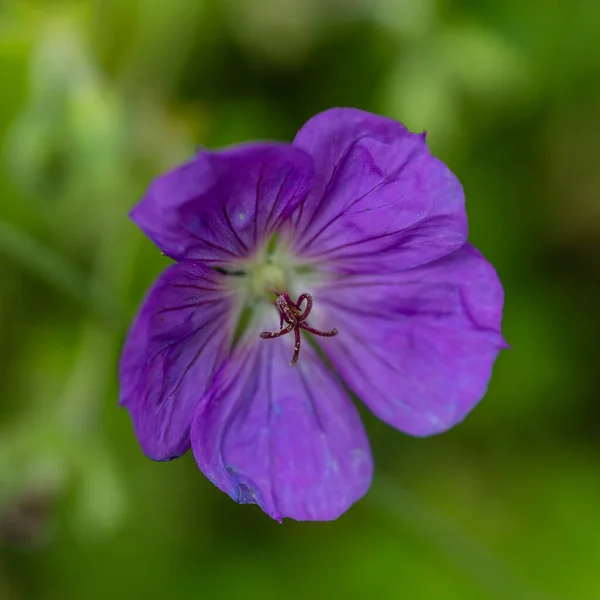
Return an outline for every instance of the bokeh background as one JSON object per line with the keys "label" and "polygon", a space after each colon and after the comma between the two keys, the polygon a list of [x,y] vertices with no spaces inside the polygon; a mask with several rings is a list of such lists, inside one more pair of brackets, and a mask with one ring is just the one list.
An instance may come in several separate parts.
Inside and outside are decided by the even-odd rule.
{"label": "bokeh background", "polygon": [[[533,0],[91,0],[70,2],[0,0],[0,600],[139,598],[349,598],[594,600],[600,598],[600,366],[600,2],[585,0],[540,3]],[[218,146],[258,138],[289,140],[310,115],[334,105],[359,107],[399,119],[415,131],[426,129],[433,151],[450,165],[466,187],[471,239],[496,266],[506,289],[505,336],[513,348],[500,356],[486,398],[464,423],[443,436],[413,440],[366,416],[378,468],[371,493],[338,521],[330,523],[273,523],[256,506],[238,506],[204,479],[190,455],[170,463],[152,463],[139,450],[126,411],[117,408],[116,364],[126,328],[145,290],[167,263],[126,217],[152,177],[189,156],[198,145]]]}

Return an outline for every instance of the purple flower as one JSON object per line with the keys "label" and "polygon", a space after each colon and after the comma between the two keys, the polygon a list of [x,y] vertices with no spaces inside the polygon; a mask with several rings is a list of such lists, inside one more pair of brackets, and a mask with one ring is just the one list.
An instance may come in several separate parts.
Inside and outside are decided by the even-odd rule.
{"label": "purple flower", "polygon": [[120,365],[121,403],[129,409],[140,445],[152,460],[170,460],[191,449],[203,474],[239,503],[256,503],[274,519],[327,520],[336,518],[369,489],[373,466],[368,440],[349,393],[354,393],[382,420],[408,434],[427,437],[458,424],[484,395],[495,358],[505,343],[500,332],[503,292],[493,267],[468,243],[463,191],[456,177],[428,151],[424,135],[413,134],[397,122],[354,109],[331,109],[310,119],[290,144],[256,143],[213,152],[201,151],[189,162],[158,178],[132,212],[132,218],[173,263],[150,290],[126,341]]}

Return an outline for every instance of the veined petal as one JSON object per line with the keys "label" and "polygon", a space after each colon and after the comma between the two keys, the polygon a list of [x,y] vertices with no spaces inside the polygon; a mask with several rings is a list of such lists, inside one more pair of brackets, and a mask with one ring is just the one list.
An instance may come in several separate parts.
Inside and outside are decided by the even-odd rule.
{"label": "veined petal", "polygon": [[311,155],[315,163],[315,181],[310,193],[300,205],[294,218],[293,245],[295,252],[305,257],[336,264],[336,269],[351,272],[365,269],[395,271],[426,263],[458,249],[466,240],[467,226],[462,187],[456,178],[444,164],[429,153],[424,134],[412,134],[399,122],[358,110],[337,108],[320,113],[308,121],[297,134],[293,144]]}
{"label": "veined petal", "polygon": [[476,249],[467,244],[454,253],[427,265],[391,276],[379,277],[346,276],[319,291],[314,301],[326,307],[321,316],[341,330],[333,344],[323,344],[323,349],[346,383],[379,418],[410,435],[423,436],[444,431],[461,421],[485,393],[495,359],[505,345],[500,330],[503,301],[502,287],[493,268]]}
{"label": "veined petal", "polygon": [[291,337],[260,341],[256,332],[256,339],[249,340],[220,374],[209,399],[198,406],[192,427],[192,449],[201,470],[218,487],[240,503],[256,503],[273,518],[278,520],[287,517],[297,520],[334,520],[367,492],[372,477],[372,460],[367,438],[355,407],[339,383],[308,344],[304,345],[298,366],[291,367],[292,346]]}
{"label": "veined petal", "polygon": [[306,194],[311,185],[313,168],[311,159],[302,151],[286,144],[265,143],[244,145],[221,151],[200,151],[192,160],[156,179],[138,205],[132,210],[131,217],[165,254],[175,259],[198,259],[211,265],[229,264],[234,259],[248,256],[286,220]]}
{"label": "veined petal", "polygon": [[221,365],[230,348],[238,314],[235,297],[223,284],[224,276],[196,263],[184,262],[171,266],[162,274],[148,294],[126,340],[120,363],[121,403],[129,410],[137,436],[144,452],[153,460],[167,460],[182,455],[190,448],[189,429],[195,407],[205,393],[216,371]]}

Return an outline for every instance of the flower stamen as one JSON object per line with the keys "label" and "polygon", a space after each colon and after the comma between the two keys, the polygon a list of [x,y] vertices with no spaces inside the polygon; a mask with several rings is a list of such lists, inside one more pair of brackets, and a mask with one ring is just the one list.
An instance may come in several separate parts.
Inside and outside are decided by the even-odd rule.
{"label": "flower stamen", "polygon": [[[301,342],[301,329],[321,337],[333,337],[339,333],[337,328],[326,331],[319,330],[309,326],[306,321],[312,309],[313,304],[312,295],[309,293],[303,293],[299,297],[296,303],[292,302],[287,294],[277,294],[277,298],[275,303],[280,313],[280,330],[272,332],[266,331],[260,334],[261,339],[273,339],[294,332],[295,341],[293,358],[290,364],[292,366],[297,364],[299,357]],[[287,323],[284,327],[284,322]]]}

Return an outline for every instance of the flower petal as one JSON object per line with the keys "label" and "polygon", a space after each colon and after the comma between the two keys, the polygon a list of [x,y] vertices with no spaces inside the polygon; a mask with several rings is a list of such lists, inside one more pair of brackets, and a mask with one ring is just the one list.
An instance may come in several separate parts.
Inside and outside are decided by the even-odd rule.
{"label": "flower petal", "polygon": [[239,503],[256,503],[273,518],[278,520],[287,517],[297,520],[334,520],[367,492],[372,477],[372,460],[367,438],[356,409],[339,383],[327,369],[308,343],[303,346],[298,366],[290,367],[292,352],[291,336],[261,341],[256,333],[256,341],[252,340],[225,368],[209,400],[199,405],[192,426],[192,448],[200,468],[213,483]]}
{"label": "flower petal", "polygon": [[213,265],[228,264],[233,259],[250,255],[256,247],[278,229],[308,192],[312,181],[312,161],[304,152],[289,145],[269,143],[240,146],[221,151],[200,151],[194,159],[156,179],[149,188],[145,196],[132,211],[131,217],[164,253],[175,259],[198,259]]}
{"label": "flower petal", "polygon": [[320,113],[308,121],[295,137],[294,146],[303,149],[313,157],[316,167],[315,180],[312,190],[297,211],[293,236],[293,249],[303,257],[336,262],[336,268],[348,271],[361,271],[366,264],[371,269],[397,270],[423,264],[456,250],[466,240],[467,228],[462,187],[456,178],[442,162],[430,155],[424,134],[412,134],[398,122],[358,110],[337,108]]}
{"label": "flower petal", "polygon": [[382,420],[409,434],[423,436],[447,430],[462,420],[484,395],[497,354],[505,345],[500,330],[503,301],[502,287],[493,268],[476,249],[467,244],[455,253],[422,267],[387,277],[369,277],[347,276],[319,291],[314,301],[326,306],[326,314],[320,317],[341,330],[334,343],[323,345],[323,349],[346,383]]}
{"label": "flower petal", "polygon": [[223,286],[224,276],[198,264],[185,262],[171,266],[163,273],[150,291],[128,335],[120,361],[121,403],[129,410],[137,436],[144,452],[153,460],[167,460],[181,455],[189,449],[189,430],[194,408],[203,395],[230,348],[238,314],[233,293]]}

